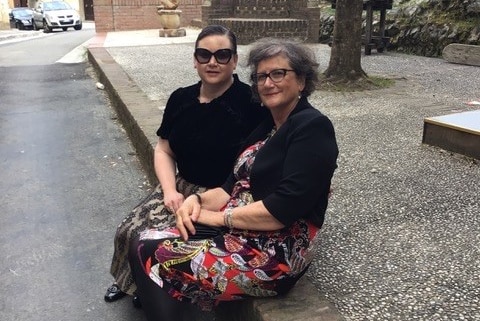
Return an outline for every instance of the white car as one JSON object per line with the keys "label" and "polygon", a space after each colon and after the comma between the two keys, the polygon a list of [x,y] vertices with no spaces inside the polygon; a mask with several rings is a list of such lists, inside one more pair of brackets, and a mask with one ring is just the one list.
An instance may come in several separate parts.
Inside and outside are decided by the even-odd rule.
{"label": "white car", "polygon": [[36,30],[43,28],[45,33],[51,32],[54,29],[63,29],[65,32],[69,27],[73,27],[76,30],[82,30],[82,21],[78,12],[71,7],[68,3],[61,1],[52,1],[50,2],[38,2],[35,7],[33,17],[33,28]]}

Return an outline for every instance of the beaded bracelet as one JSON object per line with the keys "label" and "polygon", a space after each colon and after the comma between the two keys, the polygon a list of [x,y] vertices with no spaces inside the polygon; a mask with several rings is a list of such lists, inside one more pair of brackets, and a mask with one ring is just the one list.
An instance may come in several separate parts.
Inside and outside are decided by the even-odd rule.
{"label": "beaded bracelet", "polygon": [[200,206],[202,206],[202,199],[200,195],[201,194],[196,193],[192,194],[195,195]]}
{"label": "beaded bracelet", "polygon": [[234,227],[233,222],[233,208],[228,208],[224,210],[224,222],[225,226],[229,228],[231,231]]}

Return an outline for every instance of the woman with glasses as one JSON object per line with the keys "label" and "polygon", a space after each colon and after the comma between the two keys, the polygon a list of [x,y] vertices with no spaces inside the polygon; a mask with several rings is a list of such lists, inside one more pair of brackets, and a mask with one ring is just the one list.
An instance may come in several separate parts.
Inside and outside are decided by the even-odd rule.
{"label": "woman with glasses", "polygon": [[227,180],[222,186],[189,196],[176,212],[176,226],[165,229],[153,229],[143,232],[138,240],[131,243],[130,260],[142,303],[145,297],[144,309],[148,320],[181,320],[185,302],[193,303],[203,309],[209,310],[219,302],[254,297],[274,296],[288,292],[308,268],[317,247],[316,236],[323,223],[338,152],[333,125],[329,119],[309,103],[307,97],[314,91],[317,80],[317,64],[313,54],[307,47],[289,40],[265,39],[255,43],[249,54],[248,62],[252,70],[252,86],[262,103],[270,112],[270,116],[250,135]]}
{"label": "woman with glasses", "polygon": [[[203,29],[197,37],[193,59],[194,66],[200,78],[199,82],[191,86],[180,88],[173,92],[168,100],[160,127],[157,132],[159,138],[154,151],[154,165],[159,184],[152,193],[133,210],[118,226],[114,241],[114,253],[111,266],[111,272],[116,282],[109,287],[104,297],[107,302],[114,302],[127,294],[134,295],[135,287],[128,261],[128,244],[139,232],[148,228],[159,228],[175,225],[174,211],[178,210],[188,195],[221,185],[228,176],[241,146],[249,133],[268,115],[268,111],[253,101],[251,87],[240,81],[235,72],[238,60],[236,36],[224,26],[212,25]],[[139,306],[138,298],[134,296],[134,305]]]}

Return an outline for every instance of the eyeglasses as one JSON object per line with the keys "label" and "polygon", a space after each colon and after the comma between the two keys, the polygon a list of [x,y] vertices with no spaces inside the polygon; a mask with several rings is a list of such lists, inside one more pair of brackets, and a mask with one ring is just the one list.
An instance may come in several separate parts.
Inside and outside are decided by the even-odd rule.
{"label": "eyeglasses", "polygon": [[275,83],[282,81],[285,77],[288,71],[295,71],[291,69],[275,69],[267,73],[259,73],[253,74],[251,75],[251,79],[254,84],[261,85],[265,84],[267,78],[269,78]]}
{"label": "eyeglasses", "polygon": [[228,64],[232,57],[233,53],[234,52],[230,49],[220,49],[216,51],[213,53],[206,49],[202,48],[196,48],[194,54],[195,59],[201,64],[206,64],[210,61],[212,56],[214,56],[217,63],[220,64]]}

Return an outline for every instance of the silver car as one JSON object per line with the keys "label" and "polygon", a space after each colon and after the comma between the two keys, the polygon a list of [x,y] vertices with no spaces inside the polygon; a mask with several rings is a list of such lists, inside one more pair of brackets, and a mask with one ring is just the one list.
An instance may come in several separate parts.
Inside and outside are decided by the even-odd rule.
{"label": "silver car", "polygon": [[71,7],[68,3],[61,1],[43,2],[41,1],[36,4],[33,15],[33,26],[35,30],[41,29],[43,28],[45,33],[51,32],[54,29],[63,29],[65,32],[69,27],[73,27],[76,30],[82,30],[82,21],[78,12]]}

